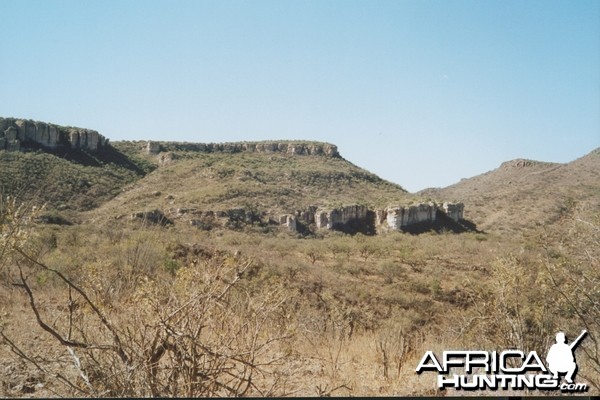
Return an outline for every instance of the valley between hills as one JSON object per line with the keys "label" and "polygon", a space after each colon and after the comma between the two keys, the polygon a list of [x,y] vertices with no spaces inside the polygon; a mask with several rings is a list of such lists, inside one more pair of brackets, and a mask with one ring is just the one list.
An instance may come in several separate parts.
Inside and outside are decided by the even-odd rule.
{"label": "valley between hills", "polygon": [[[600,395],[600,148],[566,164],[520,159],[505,162],[496,169],[446,187],[411,193],[344,159],[334,144],[303,141],[254,142],[213,144],[142,141],[110,141],[96,131],[12,118],[0,118],[0,360],[0,397],[269,396],[408,396],[461,395],[467,392],[437,389],[436,373],[415,374],[415,369],[425,352],[464,349],[536,351],[543,358],[560,330],[572,341],[585,328],[589,335],[577,349],[578,381],[587,383],[587,395]],[[523,395],[520,391],[500,390],[486,394]],[[561,394],[534,390],[525,394]]]}

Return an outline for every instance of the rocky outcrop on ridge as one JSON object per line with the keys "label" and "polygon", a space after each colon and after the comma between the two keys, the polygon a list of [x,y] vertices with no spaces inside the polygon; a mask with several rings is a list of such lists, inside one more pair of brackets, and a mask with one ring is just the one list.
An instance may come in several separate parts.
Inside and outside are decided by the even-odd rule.
{"label": "rocky outcrop on ridge", "polygon": [[303,142],[243,142],[221,143],[197,143],[175,142],[162,142],[148,141],[145,146],[147,154],[161,155],[165,153],[176,151],[186,151],[208,153],[238,153],[242,152],[263,153],[283,153],[295,155],[320,155],[332,157],[340,157],[337,146],[327,143]]}
{"label": "rocky outcrop on ridge", "polygon": [[61,148],[82,149],[95,152],[101,148],[108,145],[108,139],[98,133],[97,131],[88,129],[69,127],[63,127],[38,121],[10,118],[0,118],[0,150],[17,151],[29,147],[32,143],[51,150]]}
{"label": "rocky outcrop on ridge", "polygon": [[556,163],[539,161],[527,159],[516,159],[504,162],[500,165],[500,169],[524,168],[540,166],[546,166],[550,167],[560,165]]}
{"label": "rocky outcrop on ridge", "polygon": [[[201,210],[194,208],[175,208],[167,210],[167,214],[171,220],[182,220],[203,230],[209,230],[216,226],[234,228],[238,228],[245,225],[256,224],[261,226],[274,225],[279,225],[293,232],[308,232],[322,230],[342,231],[348,233],[361,233],[371,235],[388,231],[412,231],[412,228],[419,226],[429,227],[451,223],[459,224],[464,222],[463,215],[464,205],[460,203],[449,203],[437,204],[433,202],[429,202],[406,206],[396,206],[374,210],[364,205],[352,205],[329,209],[322,209],[313,206],[303,210],[297,210],[292,213],[275,216],[262,212],[241,209],[219,210]],[[132,219],[151,219],[157,211],[153,211],[150,215],[146,213],[137,213],[132,215]]]}

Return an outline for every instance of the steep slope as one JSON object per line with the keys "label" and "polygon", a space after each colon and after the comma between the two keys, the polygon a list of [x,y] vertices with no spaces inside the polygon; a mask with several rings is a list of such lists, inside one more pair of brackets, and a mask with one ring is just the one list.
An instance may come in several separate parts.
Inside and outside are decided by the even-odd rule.
{"label": "steep slope", "polygon": [[80,211],[94,208],[118,194],[124,186],[139,179],[152,169],[152,165],[142,160],[129,157],[112,147],[107,147],[100,152],[92,153],[77,149],[41,150],[23,152],[19,151],[0,151],[0,194],[16,196],[39,203],[46,203],[50,209],[56,209]]}
{"label": "steep slope", "polygon": [[587,155],[568,164],[561,164],[519,159],[506,162],[496,169],[475,177],[467,179],[443,189],[426,189],[418,194],[435,198],[459,199],[465,203],[466,217],[476,223],[479,228],[488,231],[513,231],[535,226],[551,224],[560,221],[561,217],[577,206],[590,215],[597,214],[600,202],[600,149],[596,149]]}

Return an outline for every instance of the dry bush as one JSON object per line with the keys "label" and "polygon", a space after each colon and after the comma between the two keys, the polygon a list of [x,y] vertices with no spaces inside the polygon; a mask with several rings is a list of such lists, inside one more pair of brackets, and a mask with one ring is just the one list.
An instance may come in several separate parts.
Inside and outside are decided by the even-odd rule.
{"label": "dry bush", "polygon": [[577,359],[580,367],[579,375],[598,391],[600,387],[600,301],[600,224],[597,216],[581,216],[576,210],[573,215],[566,218],[564,223],[553,228],[540,230],[536,235],[530,235],[526,244],[527,251],[498,258],[490,267],[491,279],[486,285],[474,285],[468,292],[474,306],[473,311],[466,314],[460,336],[464,335],[478,345],[494,349],[518,348],[526,352],[535,351],[539,354],[546,354],[557,332],[564,332],[569,340],[576,338],[584,328],[588,331],[588,336],[577,349]]}
{"label": "dry bush", "polygon": [[424,338],[424,334],[415,332],[408,333],[399,325],[385,326],[379,333],[376,342],[377,351],[382,367],[382,372],[384,380],[393,379],[400,379],[404,368],[409,360],[422,351]]}
{"label": "dry bush", "polygon": [[497,333],[503,339],[499,343],[505,348],[515,347],[527,352],[535,350],[541,353],[545,351],[555,333],[556,320],[551,305],[547,301],[549,293],[543,277],[535,264],[511,256],[498,260],[494,265],[495,278],[493,282],[496,286],[495,310],[489,316],[503,322],[496,325]]}
{"label": "dry bush", "polygon": [[[575,210],[569,223],[567,232],[546,232],[540,239],[544,250],[542,264],[548,284],[552,292],[552,297],[548,300],[553,303],[557,314],[563,317],[562,329],[567,332],[567,337],[572,340],[579,334],[579,330],[585,328],[588,332],[588,337],[580,346],[585,364],[587,368],[580,368],[580,375],[585,378],[596,390],[600,390],[600,217],[597,215],[590,217],[583,213],[583,210]],[[573,330],[569,329],[571,320],[578,327]]]}
{"label": "dry bush", "polygon": [[[143,285],[124,303],[101,305],[84,290],[59,272],[30,260],[35,266],[57,274],[65,284],[63,304],[50,304],[42,292],[26,278],[31,266],[20,266],[14,284],[26,291],[31,309],[40,327],[55,338],[71,355],[71,360],[55,359],[43,364],[33,359],[10,338],[2,333],[4,340],[18,357],[28,360],[45,373],[66,385],[64,395],[113,396],[232,396],[253,394],[266,395],[282,394],[278,388],[285,374],[280,371],[287,356],[286,348],[279,343],[290,339],[291,331],[281,316],[285,299],[278,287],[251,296],[239,285],[249,264],[231,264],[223,260],[216,260],[180,270],[171,284],[149,281]],[[63,373],[74,364],[79,377]],[[129,308],[131,312],[117,313],[115,309]]]}
{"label": "dry bush", "polygon": [[[28,227],[20,209],[13,204],[3,208],[2,241],[4,278],[25,295],[31,313],[41,330],[65,350],[62,355],[39,348],[35,355],[17,339],[0,330],[3,341],[17,359],[28,362],[44,374],[48,381],[63,384],[55,393],[62,396],[206,396],[285,395],[286,391],[284,384],[289,374],[287,363],[293,329],[286,316],[285,297],[281,288],[274,284],[261,291],[248,292],[244,287],[245,274],[252,262],[219,256],[179,269],[171,282],[147,279],[134,290],[117,300],[101,301],[89,287],[31,257],[27,248]],[[59,283],[47,291],[32,278],[41,272],[53,275]]]}

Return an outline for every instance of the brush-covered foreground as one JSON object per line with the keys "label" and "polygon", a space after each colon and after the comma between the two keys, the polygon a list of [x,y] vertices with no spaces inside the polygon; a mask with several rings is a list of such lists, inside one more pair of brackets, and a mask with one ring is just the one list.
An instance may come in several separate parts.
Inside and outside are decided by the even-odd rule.
{"label": "brush-covered foreground", "polygon": [[591,395],[600,391],[597,335],[600,330],[599,288],[600,284],[600,224],[594,211],[581,206],[564,211],[560,223],[519,236],[507,237],[481,233],[412,235],[396,233],[373,237],[332,233],[303,239],[286,232],[261,233],[252,228],[203,232],[193,228],[152,226],[136,222],[109,221],[76,225],[40,225],[30,218],[39,211],[4,200],[2,210],[0,314],[1,344],[0,396],[78,396],[393,395],[439,395],[434,374],[415,375],[414,369],[426,350],[467,349],[501,350],[512,347],[545,355],[557,331],[563,330],[571,339],[586,327],[591,335],[578,350],[579,380],[589,383]]}
{"label": "brush-covered foreground", "polygon": [[[340,158],[307,155],[236,153],[202,153],[170,149],[172,160],[159,166],[157,156],[144,153],[141,143],[122,141],[103,154],[70,153],[64,154],[0,152],[0,355],[0,396],[154,396],[459,395],[473,392],[438,391],[435,373],[414,373],[424,352],[454,349],[499,351],[512,348],[545,356],[559,330],[572,340],[585,328],[590,334],[577,349],[578,381],[587,383],[590,395],[600,394],[600,154],[597,150],[572,163],[560,165],[519,160],[453,186],[413,195]],[[372,206],[428,200],[464,200],[467,216],[480,230],[458,234],[442,231],[412,235],[395,231],[374,236],[319,230],[298,234],[281,227],[256,224],[216,225],[207,231],[178,220],[167,226],[127,217],[142,210],[194,207],[203,210],[241,207],[264,212],[287,213],[310,206],[328,207],[361,203]],[[558,394],[538,391],[497,394]]]}

